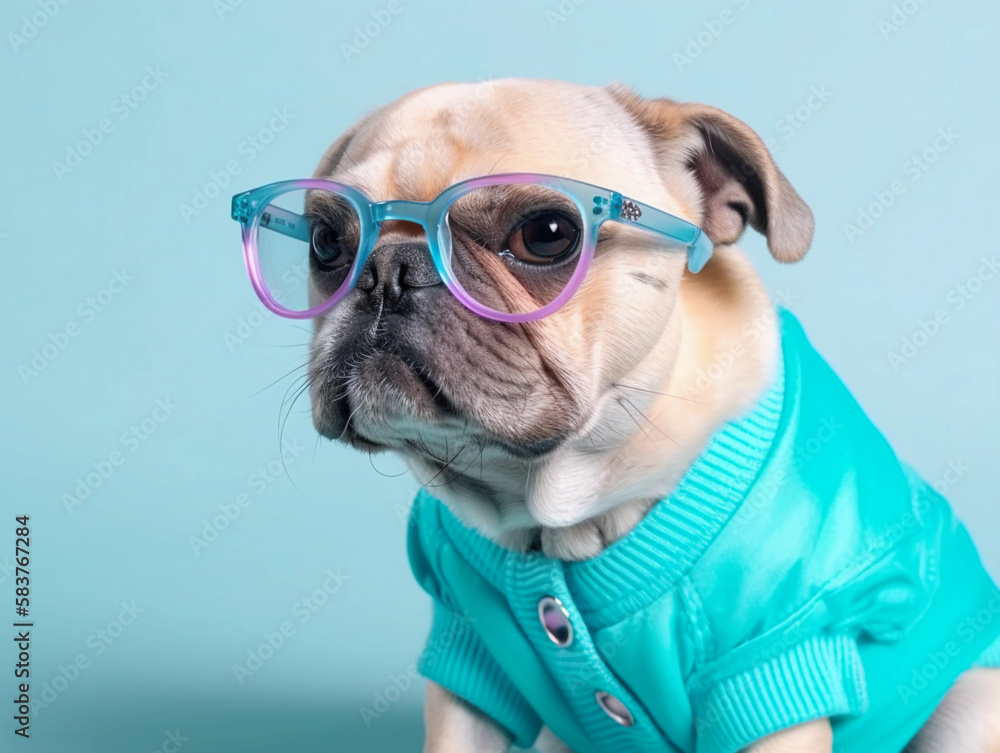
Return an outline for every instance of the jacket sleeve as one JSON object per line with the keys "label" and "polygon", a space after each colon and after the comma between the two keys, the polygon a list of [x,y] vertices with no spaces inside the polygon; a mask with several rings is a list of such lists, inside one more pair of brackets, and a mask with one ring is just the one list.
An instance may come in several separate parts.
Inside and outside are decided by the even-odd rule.
{"label": "jacket sleeve", "polygon": [[443,577],[438,562],[438,552],[443,542],[437,506],[439,502],[422,491],[418,495],[409,519],[408,552],[411,568],[418,583],[433,598],[433,620],[426,646],[417,664],[420,673],[482,711],[507,732],[519,747],[530,748],[541,729],[541,720],[489,653],[476,631],[476,620],[460,611]]}
{"label": "jacket sleeve", "polygon": [[[954,517],[943,499],[913,475],[913,507],[896,522],[865,541],[861,556],[842,561],[835,577],[814,582],[811,597],[790,613],[784,608],[783,591],[806,592],[799,582],[803,568],[792,568],[767,591],[753,594],[745,610],[730,600],[728,624],[718,610],[707,620],[704,612],[695,618],[715,625],[705,663],[696,670],[688,685],[694,708],[700,749],[731,753],[768,734],[819,717],[840,718],[841,728],[865,729],[870,741],[878,725],[909,724],[918,707],[937,692],[943,693],[958,674],[982,655],[981,661],[991,661],[989,644],[1000,625],[979,626],[966,624],[997,592],[979,561],[969,536]],[[730,630],[738,613],[741,632]],[[925,673],[923,665],[938,661]]]}
{"label": "jacket sleeve", "polygon": [[814,635],[791,646],[782,645],[780,636],[775,636],[777,647],[761,649],[761,656],[748,666],[733,670],[695,688],[692,697],[698,749],[722,753],[735,753],[757,740],[778,731],[813,719],[863,713],[868,707],[864,670],[855,639],[851,636],[836,634]]}

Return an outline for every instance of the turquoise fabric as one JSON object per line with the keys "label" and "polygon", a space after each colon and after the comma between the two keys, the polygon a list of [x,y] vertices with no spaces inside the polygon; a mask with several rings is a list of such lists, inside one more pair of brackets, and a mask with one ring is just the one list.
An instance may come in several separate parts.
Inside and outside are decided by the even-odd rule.
{"label": "turquoise fabric", "polygon": [[[571,563],[505,550],[460,523],[441,502],[422,489],[411,514],[408,545],[413,573],[434,600],[434,621],[419,671],[490,715],[520,746],[530,746],[544,722],[577,753],[677,752],[732,753],[774,731],[818,717],[831,717],[838,752],[898,753],[927,718],[958,674],[975,664],[1000,666],[1000,592],[983,568],[971,540],[942,497],[898,459],[840,381],[810,345],[795,318],[781,310],[782,356],[773,384],[751,412],[721,428],[669,497],[660,501],[631,533],[591,560]],[[536,612],[540,598],[555,595],[568,610],[575,639],[561,649],[547,637]],[[636,723],[625,728],[607,716],[594,699],[597,690],[610,692],[629,709]]]}

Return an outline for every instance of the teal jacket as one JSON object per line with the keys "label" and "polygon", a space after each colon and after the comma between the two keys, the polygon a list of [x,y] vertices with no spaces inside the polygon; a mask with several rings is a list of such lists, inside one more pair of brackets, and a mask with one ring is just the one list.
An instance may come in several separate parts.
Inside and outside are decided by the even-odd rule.
{"label": "teal jacket", "polygon": [[[962,671],[976,664],[1000,666],[1000,593],[982,566],[970,538],[945,501],[898,458],[829,367],[812,348],[795,318],[781,311],[782,359],[773,384],[750,413],[722,427],[670,496],[660,501],[634,530],[590,561],[568,562],[505,550],[462,524],[425,490],[418,495],[410,520],[408,547],[413,573],[434,601],[433,626],[418,667],[423,674],[477,707],[506,729],[519,746],[530,747],[544,723],[577,753],[677,752],[732,753],[775,731],[818,717],[831,717],[835,750],[847,753],[899,753]],[[557,645],[541,622],[539,604],[546,596],[559,600],[573,632],[567,646]]]}

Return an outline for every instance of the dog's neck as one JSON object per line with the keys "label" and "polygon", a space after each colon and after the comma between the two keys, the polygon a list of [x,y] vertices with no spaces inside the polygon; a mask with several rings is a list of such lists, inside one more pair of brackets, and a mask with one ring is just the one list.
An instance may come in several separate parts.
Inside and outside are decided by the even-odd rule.
{"label": "dog's neck", "polygon": [[503,546],[516,551],[541,550],[546,556],[566,560],[589,559],[633,529],[657,501],[669,494],[721,425],[750,409],[767,386],[778,354],[778,330],[773,307],[758,278],[741,254],[731,249],[710,271],[684,287],[668,326],[648,356],[604,393],[587,426],[578,435],[541,459],[518,459],[492,447],[461,449],[446,471],[429,467],[416,458],[408,458],[418,478],[464,522]]}

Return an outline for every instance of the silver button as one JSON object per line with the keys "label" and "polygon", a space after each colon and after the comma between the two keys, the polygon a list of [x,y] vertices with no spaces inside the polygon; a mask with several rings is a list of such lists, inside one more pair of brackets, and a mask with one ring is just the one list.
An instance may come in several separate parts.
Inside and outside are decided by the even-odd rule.
{"label": "silver button", "polygon": [[550,596],[546,596],[541,599],[538,605],[538,613],[540,621],[550,639],[557,645],[561,647],[569,646],[573,639],[573,630],[569,618],[568,612],[557,598]]}
{"label": "silver button", "polygon": [[634,720],[631,714],[625,706],[616,698],[609,693],[602,691],[598,691],[594,694],[598,704],[602,709],[612,720],[621,725],[627,727],[633,726]]}

